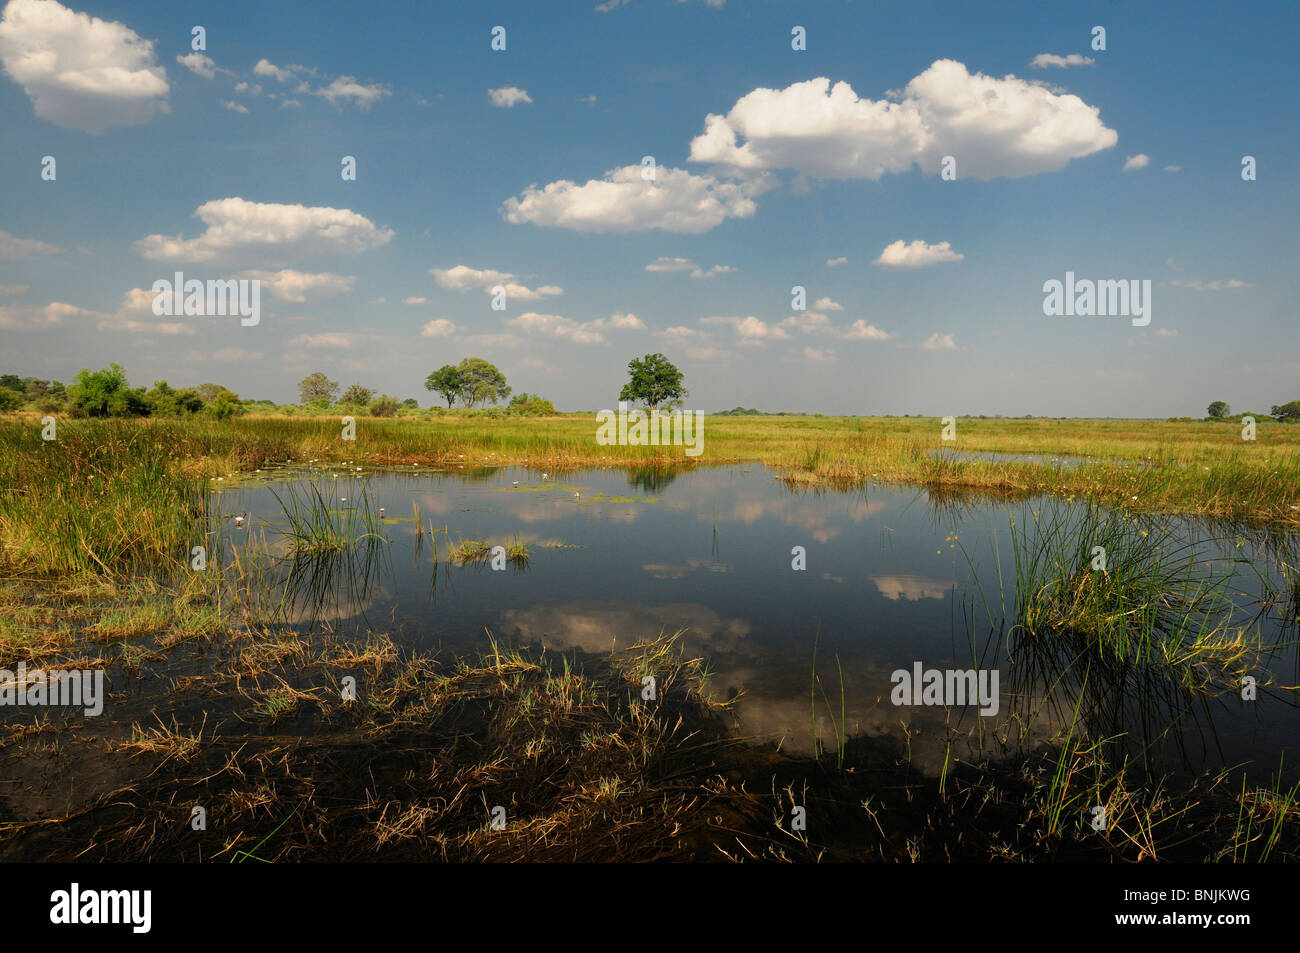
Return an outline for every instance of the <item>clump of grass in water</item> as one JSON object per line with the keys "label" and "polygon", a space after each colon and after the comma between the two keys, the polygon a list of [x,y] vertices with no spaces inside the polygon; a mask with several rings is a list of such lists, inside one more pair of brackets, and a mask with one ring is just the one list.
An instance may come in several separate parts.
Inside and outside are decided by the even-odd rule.
{"label": "clump of grass in water", "polygon": [[490,555],[491,547],[486,541],[473,539],[469,540],[460,540],[448,550],[448,561],[464,566],[466,564],[485,561]]}
{"label": "clump of grass in water", "polygon": [[1066,640],[1087,648],[1092,656],[1106,662],[1163,667],[1176,674],[1186,687],[1206,688],[1215,670],[1233,679],[1252,665],[1255,646],[1247,635],[1229,590],[1231,574],[1216,574],[1193,540],[1179,540],[1170,525],[1088,506],[1075,510],[1053,503],[1012,526],[1017,628],[1030,638]]}
{"label": "clump of grass in water", "polygon": [[288,527],[284,532],[289,541],[289,552],[294,555],[347,551],[362,543],[383,541],[380,519],[364,486],[346,499],[353,504],[338,511],[332,509],[319,484],[309,483],[304,490],[298,484],[289,484],[285,498],[272,490],[283,511]]}

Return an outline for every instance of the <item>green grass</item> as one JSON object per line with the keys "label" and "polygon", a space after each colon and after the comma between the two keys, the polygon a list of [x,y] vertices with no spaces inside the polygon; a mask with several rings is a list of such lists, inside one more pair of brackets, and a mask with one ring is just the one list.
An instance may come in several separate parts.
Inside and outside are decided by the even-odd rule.
{"label": "green grass", "polygon": [[[707,417],[703,456],[693,460],[674,447],[597,446],[595,417],[584,415],[521,419],[450,415],[435,420],[359,418],[356,441],[345,441],[336,417],[247,416],[228,420],[60,420],[57,441],[42,441],[38,417],[11,415],[0,421],[0,548],[5,573],[67,576],[88,573],[149,573],[182,568],[207,531],[207,488],[247,471],[318,461],[374,466],[477,468],[517,463],[560,475],[586,466],[621,465],[646,473],[710,464],[763,462],[782,472],[791,483],[851,486],[874,481],[1011,493],[1049,492],[1135,512],[1187,513],[1300,527],[1300,427],[1263,420],[1254,442],[1241,441],[1238,427],[1224,423],[1060,420],[959,420],[956,443],[941,443],[938,418]],[[934,455],[937,449],[1087,457],[1091,462],[1076,467],[1011,460],[996,463]],[[327,536],[309,533],[304,538],[324,543]]]}

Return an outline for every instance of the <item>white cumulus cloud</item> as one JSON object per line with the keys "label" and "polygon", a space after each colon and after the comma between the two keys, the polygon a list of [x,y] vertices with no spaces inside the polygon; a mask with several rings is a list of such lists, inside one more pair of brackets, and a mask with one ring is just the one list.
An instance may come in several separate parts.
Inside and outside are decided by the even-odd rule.
{"label": "white cumulus cloud", "polygon": [[603,179],[594,179],[580,185],[573,181],[559,180],[542,187],[531,185],[518,196],[507,199],[501,209],[508,223],[565,228],[581,232],[633,232],[653,229],[694,234],[705,232],[729,218],[748,218],[757,210],[751,195],[757,192],[752,184],[723,182],[711,176],[698,176],[686,171],[662,166],[656,169],[654,180],[643,179],[643,166],[637,165],[610,170]]}
{"label": "white cumulus cloud", "polygon": [[957,262],[964,259],[964,254],[955,252],[951,248],[950,243],[946,241],[931,245],[922,240],[917,240],[907,243],[900,239],[887,246],[873,264],[883,267],[894,268],[912,268],[946,262]]}
{"label": "white cumulus cloud", "polygon": [[143,256],[152,260],[204,262],[278,261],[318,254],[358,253],[385,245],[395,234],[391,228],[377,226],[364,216],[346,209],[252,202],[236,196],[204,203],[194,213],[208,227],[200,236],[190,239],[159,234],[149,235],[136,242],[135,247]]}
{"label": "white cumulus cloud", "polygon": [[704,132],[691,142],[690,160],[748,172],[788,168],[807,175],[833,179],[878,179],[886,173],[902,173],[917,165],[924,173],[938,172],[943,155],[957,155],[963,177],[984,179],[1020,177],[1059,170],[1069,161],[1113,146],[1119,137],[1101,122],[1098,110],[1074,95],[1055,92],[1040,83],[1007,76],[1001,79],[968,71],[964,63],[940,59],[910,81],[894,100],[860,98],[848,83],[821,77],[793,84],[782,90],[758,88],[740,98],[726,115],[708,114]]}
{"label": "white cumulus cloud", "polygon": [[0,19],[0,60],[6,73],[23,88],[33,104],[37,116],[60,126],[97,134],[108,127],[139,124],[169,110],[166,70],[156,62],[153,40],[145,40],[124,24],[71,10],[54,0],[9,0]]}
{"label": "white cumulus cloud", "polygon": [[495,89],[489,89],[488,93],[493,106],[505,108],[511,108],[519,104],[533,102],[527,91],[513,86],[508,86]]}
{"label": "white cumulus cloud", "polygon": [[375,103],[391,94],[391,90],[381,84],[367,84],[359,83],[354,76],[339,76],[327,86],[315,90],[314,94],[324,98],[334,105],[354,104],[364,110],[368,109]]}
{"label": "white cumulus cloud", "polygon": [[271,63],[267,59],[263,58],[257,62],[253,68],[253,73],[257,75],[273,77],[280,82],[287,82],[292,76],[292,70],[278,67]]}
{"label": "white cumulus cloud", "polygon": [[198,52],[193,52],[189,54],[176,56],[177,62],[202,78],[211,79],[215,77],[217,69],[214,61],[204,53]]}
{"label": "white cumulus cloud", "polygon": [[425,324],[421,331],[421,335],[427,337],[446,337],[454,334],[456,327],[454,323],[446,319],[433,319]]}
{"label": "white cumulus cloud", "polygon": [[433,275],[437,284],[442,287],[462,292],[475,289],[482,289],[490,293],[492,288],[499,286],[505,287],[507,298],[522,300],[537,300],[543,297],[563,294],[563,289],[557,286],[544,285],[534,289],[515,281],[517,275],[492,269],[475,269],[465,265],[458,265],[450,269],[430,269],[429,273]]}

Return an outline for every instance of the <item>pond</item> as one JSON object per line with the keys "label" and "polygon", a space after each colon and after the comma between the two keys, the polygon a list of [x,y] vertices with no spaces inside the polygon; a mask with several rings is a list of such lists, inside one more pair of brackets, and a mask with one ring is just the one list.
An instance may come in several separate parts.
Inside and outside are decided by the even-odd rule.
{"label": "pond", "polygon": [[[1251,776],[1267,779],[1285,752],[1289,774],[1300,715],[1295,696],[1297,664],[1294,604],[1277,593],[1293,593],[1297,537],[1171,519],[1153,522],[1196,572],[1217,573],[1234,605],[1231,622],[1257,650],[1252,669],[1260,688],[1252,701],[1237,690],[1192,685],[1160,664],[1117,663],[1043,631],[1031,637],[1017,621],[1015,532],[1022,532],[1021,559],[1033,558],[1036,527],[1045,510],[1069,518],[1079,507],[1049,498],[1010,502],[878,484],[850,492],[794,489],[761,465],[690,469],[676,474],[602,469],[553,475],[522,468],[362,471],[350,466],[264,474],[213,493],[213,524],[226,548],[280,555],[275,584],[286,587],[293,620],[303,626],[326,624],[346,635],[383,630],[409,649],[476,656],[496,641],[590,659],[680,629],[687,652],[707,659],[716,696],[736,698],[737,732],[806,754],[817,745],[832,752],[842,735],[891,736],[920,771],[936,774],[949,758],[1013,755],[1050,741],[1072,721],[1162,773],[1195,773],[1245,763]],[[333,525],[342,526],[369,512],[372,535],[338,556],[289,559],[288,516],[315,489],[327,503]],[[901,673],[934,669],[997,672],[995,704],[897,704]],[[451,558],[453,548],[471,539],[504,549],[524,543],[526,558]]]}

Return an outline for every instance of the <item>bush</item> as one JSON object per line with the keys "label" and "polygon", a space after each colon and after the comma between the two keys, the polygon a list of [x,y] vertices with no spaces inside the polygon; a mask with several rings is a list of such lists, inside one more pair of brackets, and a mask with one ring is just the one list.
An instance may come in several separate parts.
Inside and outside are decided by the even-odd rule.
{"label": "bush", "polygon": [[552,402],[537,395],[531,395],[527,393],[520,393],[513,397],[506,409],[507,414],[532,416],[553,415],[557,413]]}
{"label": "bush", "polygon": [[383,395],[370,402],[369,409],[371,415],[377,417],[393,417],[397,415],[398,403],[396,399],[387,395]]}
{"label": "bush", "polygon": [[230,417],[242,414],[245,410],[237,401],[233,401],[222,394],[206,406],[206,413],[218,420],[224,420]]}
{"label": "bush", "polygon": [[19,393],[6,387],[0,387],[0,412],[11,412],[20,409],[23,405],[23,398]]}

